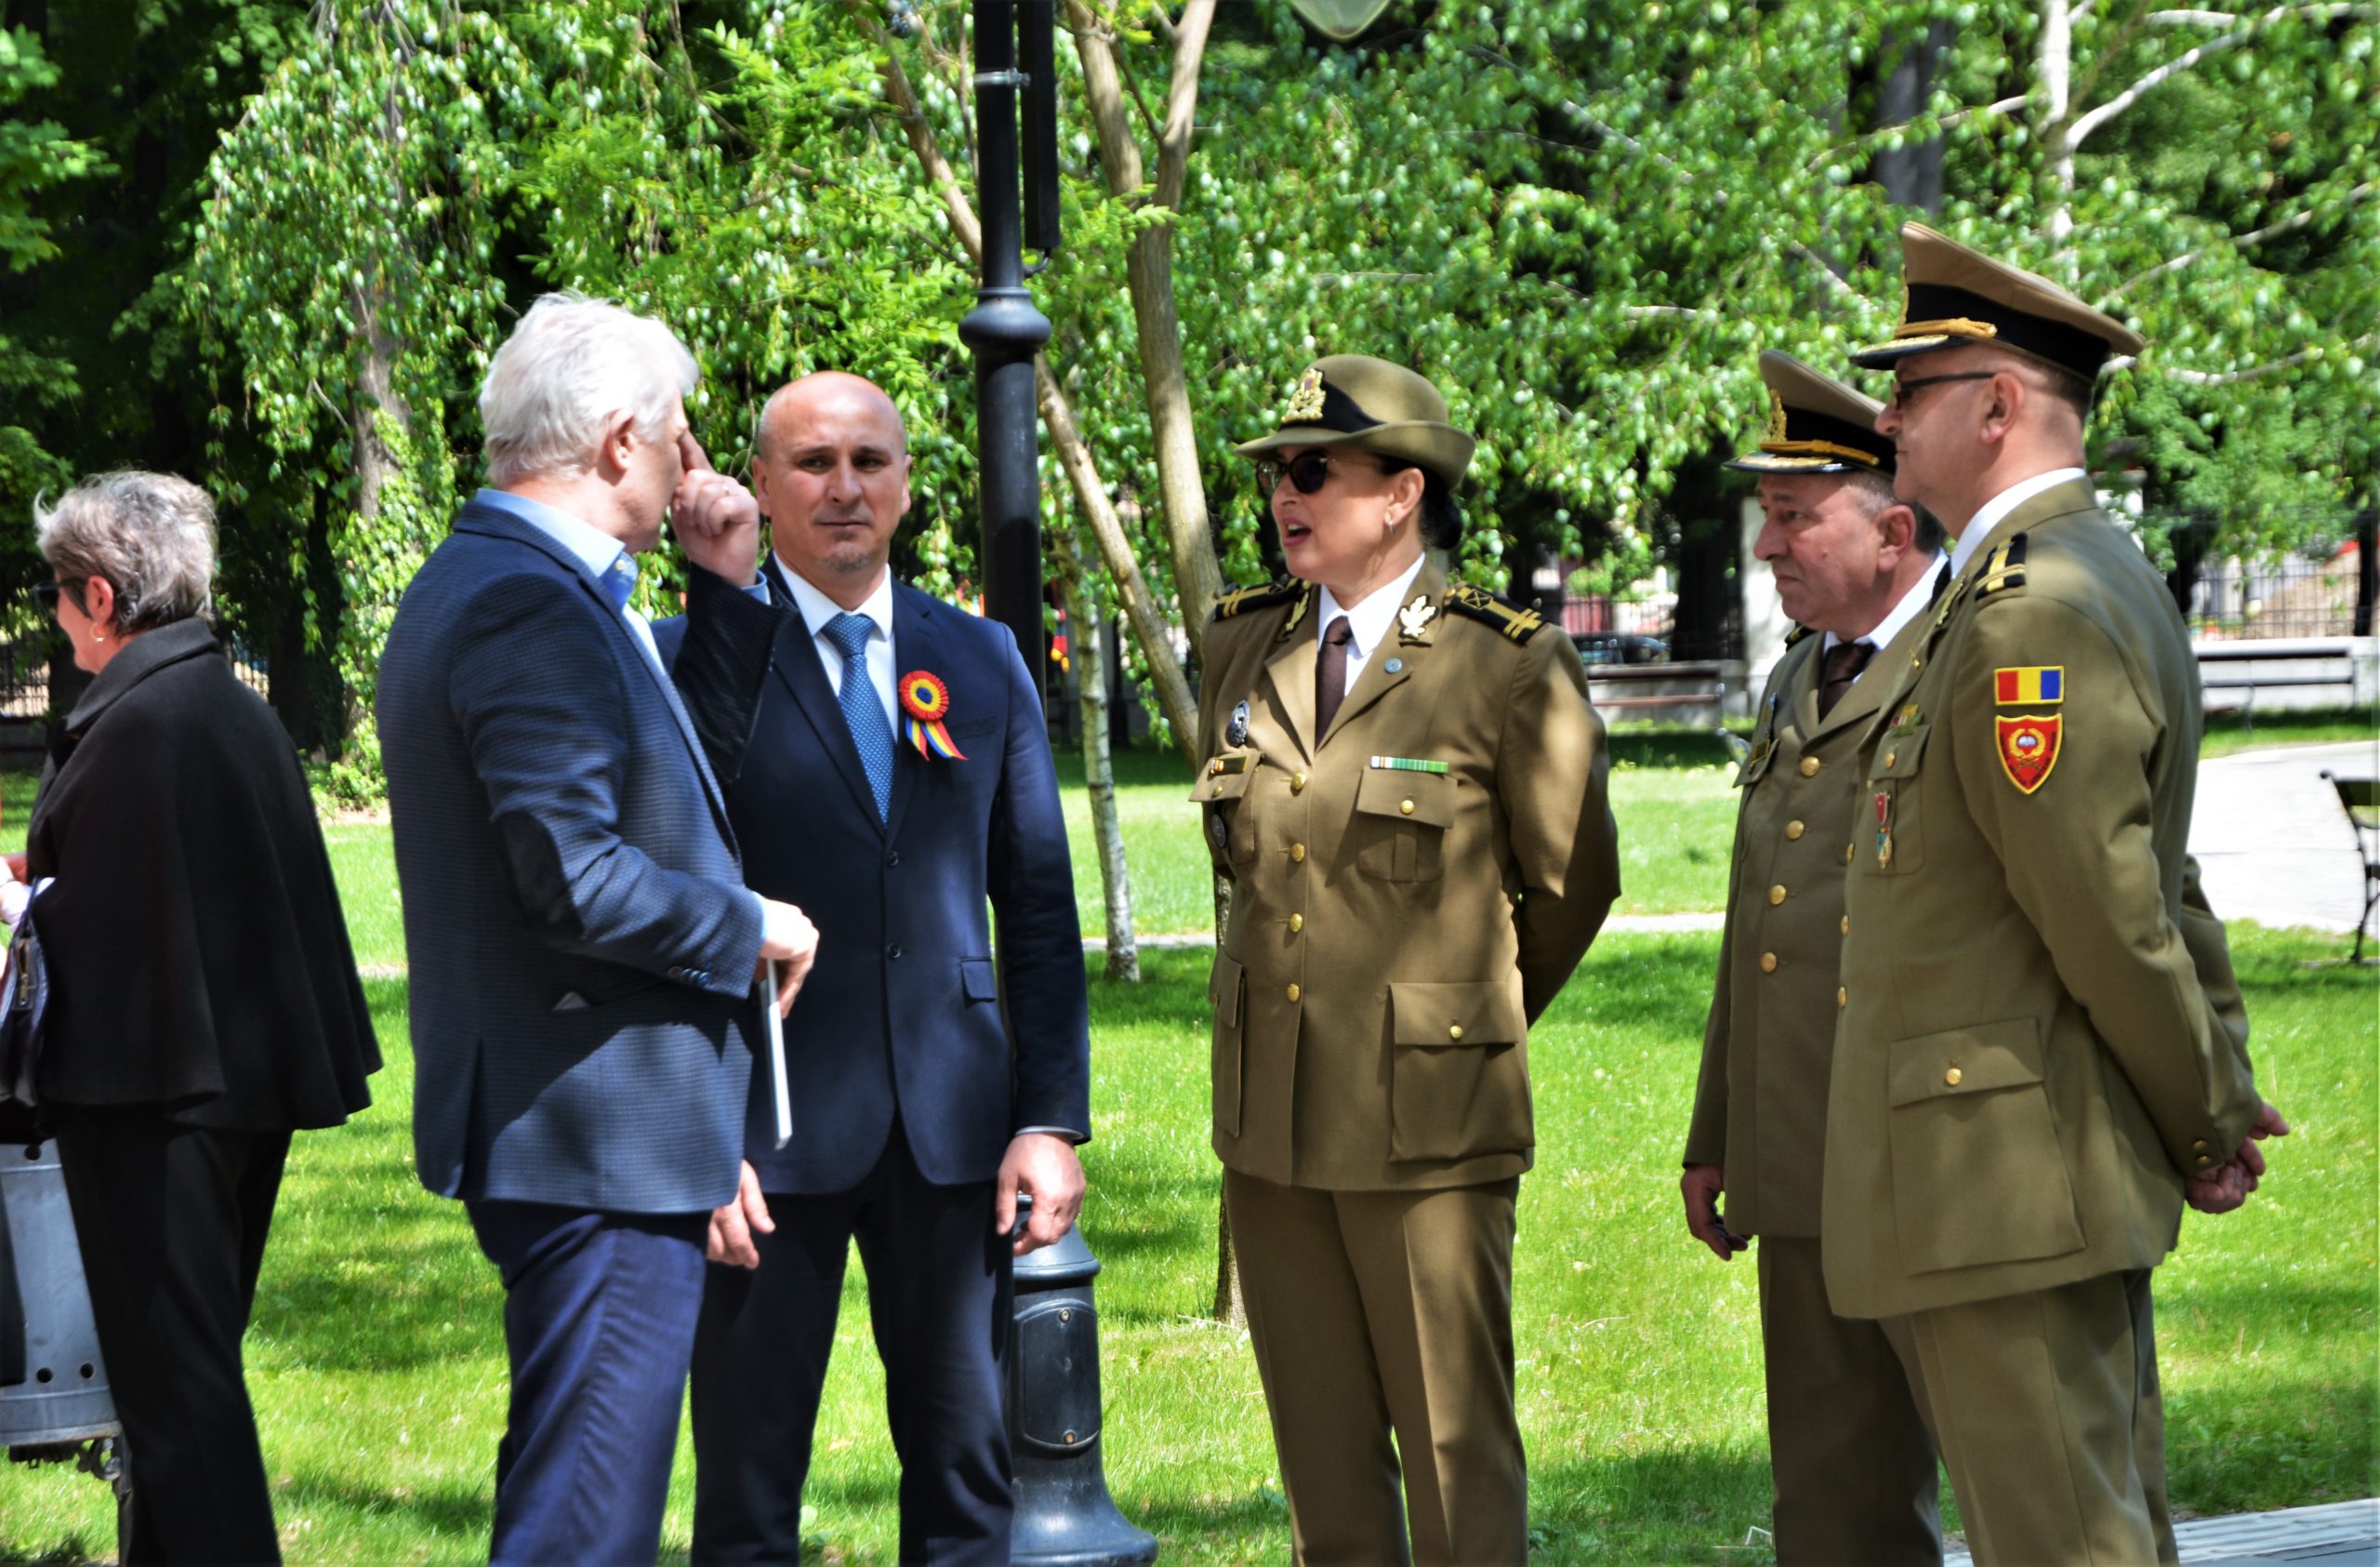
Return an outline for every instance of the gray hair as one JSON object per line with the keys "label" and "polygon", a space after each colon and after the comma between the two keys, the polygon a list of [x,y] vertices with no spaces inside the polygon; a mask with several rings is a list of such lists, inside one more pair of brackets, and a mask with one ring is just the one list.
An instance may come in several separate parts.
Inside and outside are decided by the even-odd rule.
{"label": "gray hair", "polygon": [[613,420],[628,413],[640,438],[656,442],[666,435],[672,414],[700,378],[694,358],[662,322],[570,290],[538,298],[494,356],[479,396],[489,484],[498,486],[538,477],[575,477],[591,470],[598,442]]}
{"label": "gray hair", "polygon": [[1907,505],[1914,516],[1912,546],[1919,554],[1929,556],[1941,551],[1946,538],[1946,528],[1925,507],[1896,496],[1893,478],[1876,471],[1855,470],[1844,476],[1847,488],[1859,497],[1865,515],[1871,519],[1892,504]]}
{"label": "gray hair", "polygon": [[37,498],[33,511],[37,547],[46,562],[65,578],[103,577],[114,591],[114,623],[123,634],[136,633],[195,616],[211,618],[216,535],[213,504],[201,487],[175,475],[120,470],[87,477],[52,506]]}

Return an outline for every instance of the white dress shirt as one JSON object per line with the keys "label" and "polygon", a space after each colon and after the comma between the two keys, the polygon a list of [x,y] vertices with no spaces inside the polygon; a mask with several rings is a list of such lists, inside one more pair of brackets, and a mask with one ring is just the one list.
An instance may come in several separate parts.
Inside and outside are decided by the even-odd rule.
{"label": "white dress shirt", "polygon": [[[854,612],[869,619],[874,627],[866,649],[866,674],[886,713],[888,727],[897,736],[900,728],[895,692],[896,672],[892,633],[893,600],[890,571],[883,574],[872,593]],[[841,651],[823,634],[825,628],[846,610],[774,554],[770,561],[792,595],[800,615],[813,638],[831,689],[840,697],[845,671]]]}
{"label": "white dress shirt", "polygon": [[1353,689],[1371,654],[1387,634],[1398,610],[1409,600],[1411,587],[1426,561],[1426,553],[1418,557],[1395,581],[1380,587],[1352,608],[1342,607],[1327,587],[1317,587],[1316,637],[1342,614],[1349,622],[1350,639],[1346,648],[1345,684],[1341,695]]}
{"label": "white dress shirt", "polygon": [[1950,558],[1954,574],[1962,574],[1998,524],[2025,501],[2056,485],[2071,481],[2087,481],[2088,475],[2082,468],[2069,467],[2052,471],[2020,482],[2005,489],[1980,507],[1964,530],[1958,537]]}
{"label": "white dress shirt", "polygon": [[[503,511],[539,529],[570,552],[602,582],[629,555],[619,540],[580,518],[544,503],[509,491],[484,487],[476,492],[473,502]],[[631,605],[619,611],[652,666],[663,670],[648,619]]]}

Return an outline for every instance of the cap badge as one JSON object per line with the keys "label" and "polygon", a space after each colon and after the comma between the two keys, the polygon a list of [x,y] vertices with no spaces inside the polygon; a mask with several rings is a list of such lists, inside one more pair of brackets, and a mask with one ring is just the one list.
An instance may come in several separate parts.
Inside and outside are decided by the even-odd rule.
{"label": "cap badge", "polygon": [[1324,412],[1324,392],[1323,375],[1318,366],[1308,367],[1301,378],[1284,417],[1284,423],[1304,423],[1319,421]]}
{"label": "cap badge", "polygon": [[1436,607],[1431,603],[1426,593],[1417,593],[1411,601],[1396,612],[1401,644],[1427,644],[1426,628],[1437,613]]}
{"label": "cap badge", "polygon": [[1780,394],[1772,390],[1770,393],[1770,408],[1764,440],[1772,443],[1782,443],[1789,439],[1787,410]]}

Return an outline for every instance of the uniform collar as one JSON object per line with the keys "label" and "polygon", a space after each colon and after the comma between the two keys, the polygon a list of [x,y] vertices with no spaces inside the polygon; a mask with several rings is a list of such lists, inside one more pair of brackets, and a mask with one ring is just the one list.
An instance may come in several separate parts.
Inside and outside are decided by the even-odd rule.
{"label": "uniform collar", "polygon": [[[1888,645],[1903,628],[1921,615],[1932,603],[1936,579],[1941,569],[1943,557],[1938,553],[1929,559],[1924,571],[1906,591],[1879,624],[1854,641],[1865,642],[1880,649]],[[1825,633],[1820,651],[1821,655],[1845,640],[1830,631]]]}
{"label": "uniform collar", "polygon": [[1950,557],[1954,576],[1963,575],[1968,564],[1982,548],[1991,531],[2023,502],[2061,484],[2089,480],[2085,471],[2078,467],[2064,467],[2021,481],[1985,502],[1958,538]]}
{"label": "uniform collar", "polygon": [[1381,586],[1352,609],[1339,604],[1328,588],[1317,586],[1317,610],[1315,619],[1316,639],[1340,614],[1347,618],[1350,630],[1349,656],[1355,660],[1365,659],[1387,633],[1398,609],[1408,601],[1412,585],[1428,561],[1426,550],[1394,581]]}

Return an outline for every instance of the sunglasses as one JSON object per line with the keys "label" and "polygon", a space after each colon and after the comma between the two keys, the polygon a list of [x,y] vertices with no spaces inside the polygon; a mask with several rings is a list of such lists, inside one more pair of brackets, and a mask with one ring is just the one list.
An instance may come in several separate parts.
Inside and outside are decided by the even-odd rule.
{"label": "sunglasses", "polygon": [[60,594],[65,592],[79,608],[83,607],[82,596],[79,590],[89,578],[54,579],[34,583],[32,591],[35,603],[44,613],[53,613]]}
{"label": "sunglasses", "polygon": [[1955,382],[1989,379],[2000,372],[1988,370],[1980,370],[1901,380],[1896,383],[1886,405],[1897,412],[1907,411],[1910,393],[1929,386]]}
{"label": "sunglasses", "polygon": [[1349,467],[1359,466],[1320,451],[1308,451],[1285,463],[1270,458],[1259,459],[1256,470],[1261,493],[1268,497],[1276,491],[1285,476],[1300,495],[1310,496],[1318,493],[1325,485],[1334,464]]}

